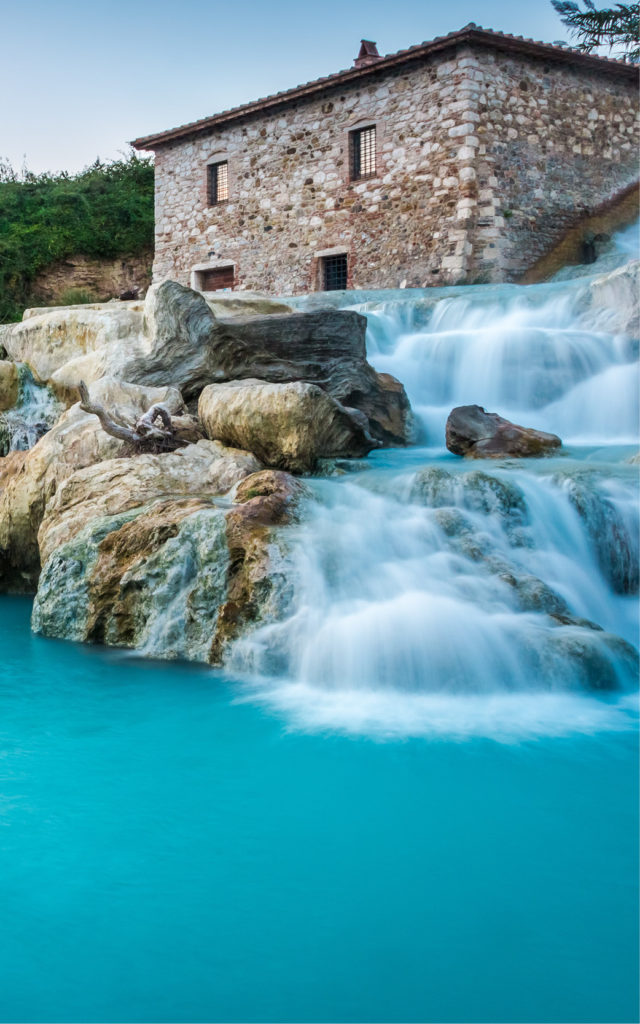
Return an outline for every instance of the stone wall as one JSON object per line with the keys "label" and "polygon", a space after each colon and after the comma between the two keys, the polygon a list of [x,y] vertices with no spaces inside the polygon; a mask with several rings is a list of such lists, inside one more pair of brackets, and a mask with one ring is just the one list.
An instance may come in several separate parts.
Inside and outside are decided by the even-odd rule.
{"label": "stone wall", "polygon": [[558,243],[546,251],[542,257],[533,264],[518,281],[523,284],[537,283],[547,280],[559,271],[570,266],[583,266],[590,242],[590,259],[599,258],[610,250],[611,236],[638,219],[640,208],[640,185],[636,183],[611,201],[603,204],[594,212],[585,214],[576,225],[569,228]]}
{"label": "stone wall", "polygon": [[[637,177],[634,137],[637,103],[634,85],[601,72],[498,52],[469,44],[416,63],[385,70],[348,85],[333,85],[323,94],[292,102],[277,112],[250,115],[207,133],[160,145],[156,152],[156,245],[154,280],[170,278],[198,285],[193,270],[235,264],[235,287],[277,294],[300,293],[320,287],[320,256],[328,251],[348,253],[349,288],[419,287],[475,280],[515,280],[547,250],[585,210],[597,205]],[[378,174],[368,181],[349,182],[348,132],[372,123],[377,125]],[[206,164],[228,160],[230,202],[213,207],[207,206]]]}
{"label": "stone wall", "polygon": [[486,50],[473,55],[473,77],[478,86],[479,144],[477,165],[478,203],[475,215],[473,258],[469,270],[493,280],[516,280],[561,240],[568,230],[638,179],[638,102],[635,84],[575,67],[564,67]]}
{"label": "stone wall", "polygon": [[137,289],[142,296],[150,285],[153,254],[147,251],[138,255],[121,258],[97,260],[81,255],[77,255],[48,267],[38,275],[33,284],[33,299],[45,303],[56,303],[71,289],[78,289],[86,292],[98,301],[112,298],[132,289]]}

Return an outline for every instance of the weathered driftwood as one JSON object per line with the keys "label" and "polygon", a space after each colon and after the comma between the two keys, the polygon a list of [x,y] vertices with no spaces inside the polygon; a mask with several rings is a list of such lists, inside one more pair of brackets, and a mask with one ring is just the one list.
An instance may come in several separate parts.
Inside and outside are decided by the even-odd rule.
{"label": "weathered driftwood", "polygon": [[146,452],[171,451],[185,446],[188,442],[176,434],[169,411],[163,404],[155,404],[132,425],[127,425],[118,409],[110,414],[104,407],[92,401],[86,384],[81,380],[78,387],[80,395],[80,406],[84,411],[97,416],[105,432],[114,437],[125,442],[135,451]]}

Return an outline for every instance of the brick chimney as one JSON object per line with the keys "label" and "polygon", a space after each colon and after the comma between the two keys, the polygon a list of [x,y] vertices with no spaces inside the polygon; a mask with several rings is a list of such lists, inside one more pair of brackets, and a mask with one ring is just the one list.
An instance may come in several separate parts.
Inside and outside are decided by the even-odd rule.
{"label": "brick chimney", "polygon": [[359,68],[371,65],[383,59],[378,52],[376,42],[362,39],[360,49],[357,57],[354,61],[354,67]]}

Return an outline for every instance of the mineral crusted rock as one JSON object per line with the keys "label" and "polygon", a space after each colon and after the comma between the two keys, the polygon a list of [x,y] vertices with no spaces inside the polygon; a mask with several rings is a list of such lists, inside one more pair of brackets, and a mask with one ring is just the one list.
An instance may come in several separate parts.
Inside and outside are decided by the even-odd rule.
{"label": "mineral crusted rock", "polygon": [[[309,495],[305,487],[286,473],[262,470],[245,477],[236,487],[236,504],[217,502],[207,490],[215,491],[219,483],[204,480],[196,465],[212,441],[179,452],[135,458],[138,484],[125,494],[124,480],[132,475],[131,468],[123,475],[121,487],[111,474],[112,464],[106,463],[75,474],[59,492],[43,524],[40,537],[44,564],[33,612],[33,628],[45,635],[142,649],[146,654],[166,658],[178,657],[221,664],[230,643],[249,627],[281,617],[291,598],[291,573],[281,530],[299,517],[301,500]],[[228,453],[218,446],[220,458],[236,464],[225,483],[250,467],[242,453]],[[176,494],[177,479],[182,487],[200,488],[199,495]],[[194,461],[189,471],[176,478],[178,461]],[[160,492],[168,485],[174,489],[170,496]]]}
{"label": "mineral crusted rock", "polygon": [[296,522],[300,516],[302,501],[310,498],[310,493],[302,483],[285,472],[266,470],[247,477],[237,486],[234,506],[226,515],[226,535],[229,558],[228,584],[224,603],[220,606],[216,633],[210,651],[210,661],[221,664],[229,644],[253,624],[282,620],[292,598],[293,582],[293,569],[288,559],[283,530],[274,529]]}
{"label": "mineral crusted rock", "polygon": [[317,385],[346,406],[357,408],[368,417],[372,435],[387,444],[405,444],[410,440],[412,428],[410,406],[402,385],[389,375],[376,373],[366,360],[366,319],[353,311],[327,310],[227,317],[215,316],[202,295],[171,281],[150,288],[145,305],[145,329],[150,340],[145,366],[127,370],[126,379],[139,379],[142,371],[149,382],[155,382],[155,375],[165,373],[165,379],[176,380],[176,373],[180,374],[179,385],[187,398],[197,394],[208,384],[250,378],[275,383],[303,381]]}
{"label": "mineral crusted rock", "polygon": [[160,387],[171,384],[179,388],[187,401],[195,400],[206,385],[251,377],[275,383],[303,381],[317,385],[346,406],[357,408],[368,417],[372,435],[385,444],[405,444],[411,439],[413,427],[410,406],[402,385],[389,375],[376,373],[366,360],[365,338],[366,320],[356,312],[335,310],[291,311],[285,305],[255,297],[251,300],[205,296],[169,280],[149,289],[142,314],[140,303],[103,305],[33,313],[1,335],[10,358],[28,363],[38,382],[50,384],[57,396],[68,405],[77,400],[79,382],[92,383],[106,375],[142,385]]}
{"label": "mineral crusted rock", "polygon": [[[74,402],[77,397],[75,390],[80,379],[85,379],[89,383],[107,375],[126,380],[132,379],[118,372],[118,366],[139,343],[142,325],[142,314],[139,309],[124,307],[119,304],[108,304],[94,308],[81,306],[49,310],[42,313],[35,311],[3,334],[3,344],[12,359],[28,365],[38,383],[49,383],[61,399],[68,403]],[[159,383],[164,387],[169,377]]]}
{"label": "mineral crusted rock", "polygon": [[582,323],[589,329],[602,330],[623,335],[637,341],[640,337],[640,260],[634,260],[608,273],[594,278],[578,297],[577,304]]}
{"label": "mineral crusted rock", "polygon": [[267,466],[303,473],[313,471],[319,458],[338,457],[362,457],[380,444],[369,435],[367,418],[356,411],[347,409],[318,386],[304,382],[276,384],[254,379],[207,386],[199,399],[199,417],[208,436],[234,446],[249,449]]}
{"label": "mineral crusted rock", "polygon": [[[83,412],[78,403],[62,415],[58,422],[25,456],[18,471],[13,472],[0,496],[0,588],[21,591],[35,589],[40,563],[37,541],[37,535],[47,501],[54,495],[60,483],[78,469],[112,458],[122,451],[123,443],[106,434],[96,416]],[[90,386],[91,397],[118,410],[123,417],[137,418],[154,402],[163,402],[171,411],[179,412],[183,406],[182,395],[174,388],[148,388],[126,384],[106,377]]]}
{"label": "mineral crusted rock", "polygon": [[638,594],[640,580],[639,517],[636,503],[620,504],[594,486],[593,476],[588,470],[575,474],[558,474],[555,479],[565,490],[572,504],[583,520],[591,540],[602,572],[615,592],[621,594]]}
{"label": "mineral crusted rock", "polygon": [[54,496],[49,500],[38,536],[42,563],[46,562],[54,550],[77,534],[92,520],[121,514],[146,505],[150,502],[179,496],[210,497],[224,494],[246,476],[263,468],[251,453],[227,448],[216,442],[204,440],[175,452],[111,459],[80,469],[60,483]]}

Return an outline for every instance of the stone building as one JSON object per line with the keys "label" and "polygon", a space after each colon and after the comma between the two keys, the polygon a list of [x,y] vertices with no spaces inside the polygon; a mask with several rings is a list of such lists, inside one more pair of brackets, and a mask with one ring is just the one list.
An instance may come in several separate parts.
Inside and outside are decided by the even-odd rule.
{"label": "stone building", "polygon": [[418,287],[476,280],[516,280],[538,262],[582,217],[627,197],[638,179],[638,66],[470,26],[383,58],[372,43],[364,40],[353,68],[184,126],[134,140],[135,148],[155,151],[156,195],[155,281],[169,277],[202,290],[237,288],[285,295],[326,288]]}

